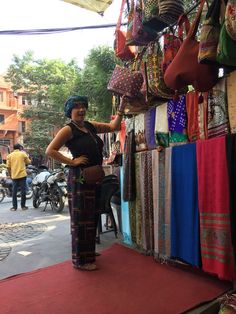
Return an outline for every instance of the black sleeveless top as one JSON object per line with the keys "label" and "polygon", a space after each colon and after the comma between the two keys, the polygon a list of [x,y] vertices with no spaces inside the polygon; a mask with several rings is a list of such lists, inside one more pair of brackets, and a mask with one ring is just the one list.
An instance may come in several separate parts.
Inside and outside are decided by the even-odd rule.
{"label": "black sleeveless top", "polygon": [[[71,128],[72,132],[73,138],[66,142],[65,145],[69,150],[74,158],[80,157],[80,156],[84,155],[88,158],[89,162],[86,166],[101,165],[103,160],[103,154],[102,156],[103,148],[103,142],[100,137],[95,133],[97,133],[96,129],[92,124],[87,121],[84,121],[84,125],[86,129],[88,129],[89,132],[87,133],[77,128],[77,126],[72,122],[68,123],[67,125]],[[92,135],[89,133],[90,131]]]}

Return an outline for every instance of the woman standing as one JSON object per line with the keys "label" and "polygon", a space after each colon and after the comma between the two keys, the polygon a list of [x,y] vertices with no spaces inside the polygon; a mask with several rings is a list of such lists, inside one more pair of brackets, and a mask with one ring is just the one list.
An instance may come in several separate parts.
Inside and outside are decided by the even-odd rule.
{"label": "woman standing", "polygon": [[[119,130],[123,115],[126,102],[125,96],[121,97],[121,102],[115,119],[109,123],[102,123],[94,121],[91,122],[85,121],[86,112],[88,108],[88,99],[84,96],[72,96],[65,102],[65,115],[72,120],[59,131],[47,148],[46,152],[47,156],[51,157],[57,161],[66,164],[70,166],[68,184],[68,191],[69,207],[71,218],[72,250],[72,262],[74,267],[83,270],[91,271],[97,269],[95,262],[96,216],[96,210],[99,206],[100,188],[100,184],[88,184],[81,181],[81,168],[97,165],[101,165],[103,160],[102,152],[103,148],[103,142],[96,133],[107,133]],[[67,147],[73,156],[73,159],[63,156],[59,151],[64,144]]]}

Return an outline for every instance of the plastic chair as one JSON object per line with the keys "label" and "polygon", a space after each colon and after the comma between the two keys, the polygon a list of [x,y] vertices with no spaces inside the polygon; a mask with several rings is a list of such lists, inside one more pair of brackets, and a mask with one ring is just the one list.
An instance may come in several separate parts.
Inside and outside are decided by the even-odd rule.
{"label": "plastic chair", "polygon": [[[118,180],[116,176],[111,175],[104,178],[101,187],[101,193],[100,208],[98,211],[98,216],[99,214],[98,221],[98,225],[97,232],[98,230],[97,238],[97,242],[100,243],[100,234],[103,233],[107,232],[114,231],[115,235],[116,239],[117,238],[118,230],[116,222],[111,205],[111,200],[114,195],[114,194],[118,192],[120,188]],[[106,224],[108,223],[108,217],[109,215],[112,225],[112,229],[104,231],[102,231],[102,222],[101,217],[102,213],[107,215]]]}

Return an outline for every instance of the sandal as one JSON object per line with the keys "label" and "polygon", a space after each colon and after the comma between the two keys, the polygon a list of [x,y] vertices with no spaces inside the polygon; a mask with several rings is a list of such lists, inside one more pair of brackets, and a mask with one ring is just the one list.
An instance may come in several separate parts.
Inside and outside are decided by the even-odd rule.
{"label": "sandal", "polygon": [[93,271],[98,269],[96,265],[97,264],[90,263],[86,263],[88,264],[81,265],[80,264],[77,268],[84,271]]}

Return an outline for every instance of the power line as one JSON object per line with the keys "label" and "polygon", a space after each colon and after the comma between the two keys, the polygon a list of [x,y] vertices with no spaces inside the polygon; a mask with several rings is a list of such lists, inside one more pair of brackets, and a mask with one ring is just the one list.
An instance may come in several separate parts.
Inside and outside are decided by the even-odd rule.
{"label": "power line", "polygon": [[[35,35],[52,34],[66,32],[81,30],[90,29],[94,29],[107,28],[116,27],[116,24],[102,24],[104,25],[99,25],[81,26],[77,27],[59,28],[54,28],[42,29],[38,29],[18,30],[4,30],[0,31],[0,35]],[[122,25],[127,25],[127,23],[122,23]]]}

